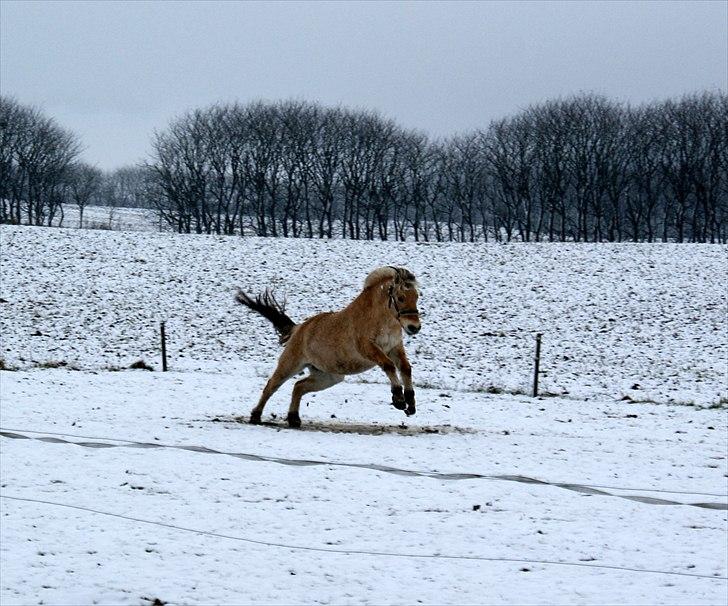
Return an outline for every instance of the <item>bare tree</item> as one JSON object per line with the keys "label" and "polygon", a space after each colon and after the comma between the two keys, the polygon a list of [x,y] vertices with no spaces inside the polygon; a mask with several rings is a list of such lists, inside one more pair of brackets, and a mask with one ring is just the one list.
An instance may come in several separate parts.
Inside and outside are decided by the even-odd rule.
{"label": "bare tree", "polygon": [[83,217],[85,208],[100,192],[103,179],[103,173],[98,168],[85,163],[76,163],[70,170],[68,186],[71,201],[76,205],[79,211],[79,228],[83,228]]}

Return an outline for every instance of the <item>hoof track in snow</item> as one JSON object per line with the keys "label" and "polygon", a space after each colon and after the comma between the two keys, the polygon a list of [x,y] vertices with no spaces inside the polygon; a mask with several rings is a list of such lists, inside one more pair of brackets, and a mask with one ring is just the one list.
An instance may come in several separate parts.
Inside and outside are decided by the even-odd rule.
{"label": "hoof track in snow", "polygon": [[[392,434],[413,436],[418,435],[445,434],[474,434],[479,433],[477,429],[447,425],[415,426],[407,425],[385,425],[358,423],[345,421],[320,421],[312,420],[303,422],[300,428],[296,428],[297,431],[305,431],[331,433],[340,433],[366,435],[375,435]],[[248,417],[235,416],[231,417],[218,416],[209,420],[213,422],[225,422],[249,424]],[[253,426],[266,427],[280,430],[290,428],[286,422],[283,420],[278,422],[274,421],[264,421]]]}

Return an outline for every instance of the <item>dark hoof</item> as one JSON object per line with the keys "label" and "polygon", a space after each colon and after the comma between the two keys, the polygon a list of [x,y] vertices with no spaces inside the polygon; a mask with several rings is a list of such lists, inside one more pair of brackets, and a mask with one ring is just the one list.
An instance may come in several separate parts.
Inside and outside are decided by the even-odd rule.
{"label": "dark hoof", "polygon": [[406,402],[405,397],[403,393],[402,387],[391,387],[392,397],[392,404],[396,409],[400,410],[404,410],[406,407]]}
{"label": "dark hoof", "polygon": [[259,413],[251,413],[250,419],[248,420],[249,424],[251,424],[256,425],[261,424],[261,414]]}
{"label": "dark hoof", "polygon": [[416,413],[416,409],[415,396],[414,390],[408,389],[404,391],[404,398],[407,405],[404,413],[408,416],[412,416]]}
{"label": "dark hoof", "polygon": [[289,414],[287,418],[287,421],[290,428],[294,428],[297,429],[301,427],[301,422],[300,418],[298,414],[293,415]]}

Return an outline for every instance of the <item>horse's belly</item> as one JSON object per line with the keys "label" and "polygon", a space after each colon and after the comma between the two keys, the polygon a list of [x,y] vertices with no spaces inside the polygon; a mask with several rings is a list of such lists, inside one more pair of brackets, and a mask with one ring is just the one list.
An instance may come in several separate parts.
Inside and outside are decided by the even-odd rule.
{"label": "horse's belly", "polygon": [[312,365],[322,371],[329,373],[343,375],[357,374],[368,370],[374,366],[372,362],[356,355],[350,356],[337,355],[331,351],[320,351],[318,352],[310,352],[307,358]]}
{"label": "horse's belly", "polygon": [[345,375],[358,374],[370,369],[375,365],[370,362],[362,359],[333,359],[328,356],[319,357],[314,355],[316,359],[312,360],[314,366],[322,371],[333,374]]}
{"label": "horse's belly", "polygon": [[338,361],[335,365],[336,370],[334,372],[337,374],[348,375],[361,373],[372,368],[372,364],[368,362],[350,361]]}

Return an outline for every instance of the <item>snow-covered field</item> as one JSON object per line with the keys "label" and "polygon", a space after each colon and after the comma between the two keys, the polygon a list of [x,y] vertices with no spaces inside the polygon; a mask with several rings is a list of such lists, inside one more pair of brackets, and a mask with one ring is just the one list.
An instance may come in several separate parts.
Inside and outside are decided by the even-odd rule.
{"label": "snow-covered field", "polygon": [[[82,228],[87,229],[125,231],[135,231],[154,232],[169,231],[167,225],[159,220],[158,214],[152,209],[117,207],[87,206],[84,211]],[[78,207],[69,204],[64,207],[64,214],[62,224],[59,217],[54,221],[53,225],[65,228],[79,228],[80,218]]]}
{"label": "snow-covered field", "polygon": [[[1,227],[0,320],[3,365],[19,370],[0,373],[0,603],[5,604],[275,603],[416,604],[564,603],[725,604],[728,587],[726,372],[726,247],[679,245],[455,245],[275,240]],[[272,328],[231,301],[236,284],[255,291],[269,285],[286,294],[294,320],[348,303],[371,268],[384,264],[406,264],[422,282],[423,331],[406,342],[418,388],[418,414],[410,420],[390,406],[387,381],[375,370],[303,400],[304,431],[242,425],[234,417],[248,414],[279,352]],[[139,359],[159,367],[157,323],[167,320],[171,373],[123,370]],[[544,332],[542,398],[528,397],[535,332]],[[286,414],[290,383],[271,399],[265,417],[276,421]]]}
{"label": "snow-covered field", "polygon": [[[2,356],[7,367],[28,368],[60,362],[85,371],[127,366],[140,358],[159,366],[158,321],[166,319],[172,369],[232,371],[245,367],[266,376],[279,352],[271,326],[232,302],[236,285],[258,292],[269,285],[288,297],[290,315],[298,321],[316,312],[343,307],[358,293],[366,273],[383,264],[402,264],[414,271],[422,285],[423,331],[409,343],[418,385],[462,390],[519,393],[530,392],[535,332],[543,332],[542,385],[543,392],[582,399],[598,397],[708,406],[727,398],[725,379],[728,359],[726,247],[711,245],[508,244],[504,245],[430,244],[271,239],[47,229],[3,226],[0,277]],[[372,370],[359,380],[381,381],[380,374]]]}

